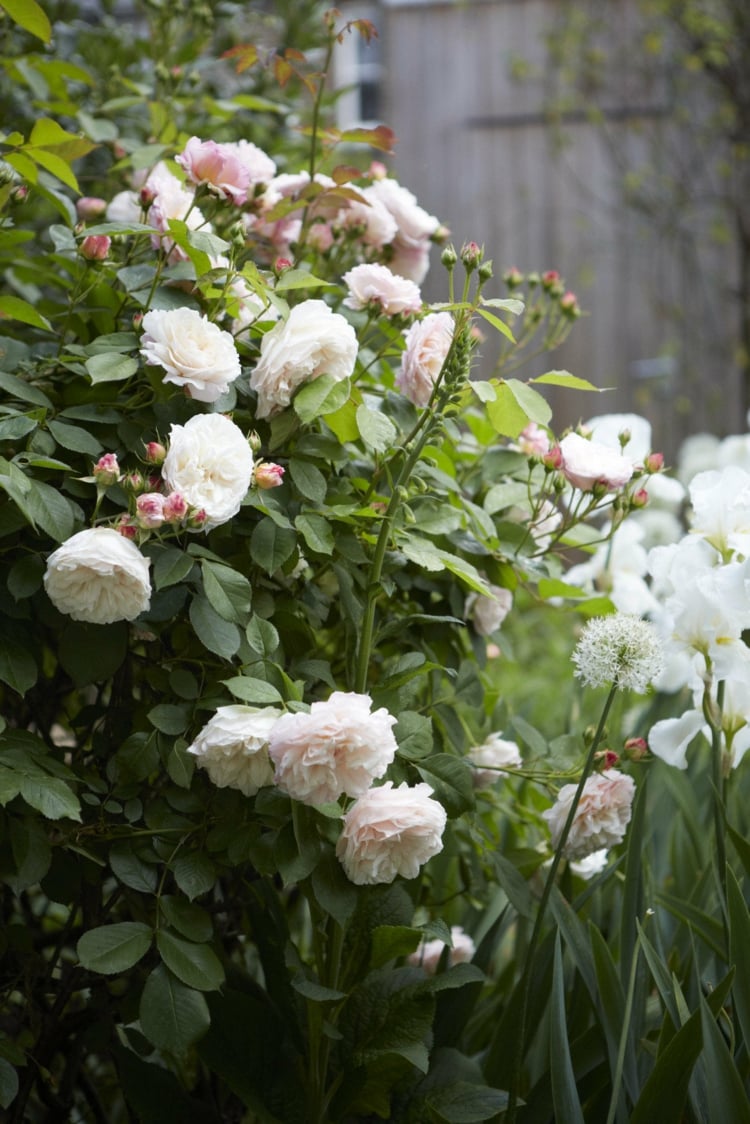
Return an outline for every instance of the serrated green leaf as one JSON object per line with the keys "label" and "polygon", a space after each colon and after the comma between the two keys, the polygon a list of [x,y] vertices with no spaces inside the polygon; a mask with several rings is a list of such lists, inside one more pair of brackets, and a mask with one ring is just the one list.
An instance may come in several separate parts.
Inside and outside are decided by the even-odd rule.
{"label": "serrated green leaf", "polygon": [[302,513],[295,518],[295,526],[303,537],[309,549],[317,554],[332,555],[335,545],[332,528],[328,520],[320,515]]}
{"label": "serrated green leaf", "polygon": [[21,696],[33,687],[38,677],[38,669],[35,659],[25,646],[5,636],[0,642],[0,680]]}
{"label": "serrated green leaf", "polygon": [[134,375],[138,370],[139,364],[135,358],[115,352],[105,352],[92,356],[84,363],[93,385],[104,383],[124,381]]}
{"label": "serrated green leaf", "polygon": [[225,620],[240,624],[245,624],[252,602],[252,588],[248,579],[237,571],[226,565],[218,565],[208,560],[203,560],[201,564],[204,591],[207,599],[217,613]]}
{"label": "serrated green leaf", "polygon": [[484,307],[479,307],[476,311],[482,318],[494,327],[506,338],[515,344],[515,338],[510,328],[498,317],[489,311]]}
{"label": "serrated green leaf", "polygon": [[213,934],[213,925],[210,915],[199,906],[178,896],[164,895],[159,899],[159,907],[168,923],[182,935],[190,940],[201,943],[209,941]]}
{"label": "serrated green leaf", "polygon": [[303,424],[309,424],[318,417],[330,414],[342,408],[348,399],[350,392],[350,383],[348,379],[338,380],[328,374],[322,374],[305,385],[298,391],[293,400],[293,410]]}
{"label": "serrated green leaf", "polygon": [[6,1109],[11,1105],[17,1094],[19,1086],[18,1076],[16,1070],[7,1059],[0,1057],[0,1108]]}
{"label": "serrated green leaf", "polygon": [[190,988],[194,988],[200,991],[209,991],[218,989],[224,983],[224,971],[218,958],[211,948],[206,944],[191,942],[176,936],[167,930],[159,930],[156,940],[157,947],[164,963],[175,976]]}
{"label": "serrated green leaf", "polygon": [[212,888],[216,880],[216,870],[208,856],[198,851],[184,853],[178,853],[171,865],[177,885],[191,902]]}
{"label": "serrated green leaf", "polygon": [[101,443],[92,435],[80,427],[53,420],[49,420],[48,429],[58,444],[64,449],[89,455],[93,457],[98,456],[102,449]]}
{"label": "serrated green leaf", "polygon": [[280,527],[270,517],[264,517],[254,528],[250,542],[251,555],[256,564],[267,573],[271,574],[280,569],[291,556],[295,550],[297,539],[296,533],[292,528]]}
{"label": "serrated green leaf", "polygon": [[276,292],[282,292],[304,288],[319,288],[334,287],[331,282],[325,281],[302,269],[288,269],[283,272],[276,282],[275,289]]}
{"label": "serrated green leaf", "polygon": [[158,882],[158,878],[156,866],[145,862],[138,857],[129,841],[123,840],[114,843],[110,849],[109,856],[109,864],[113,872],[119,881],[130,888],[147,894],[154,893]]}
{"label": "serrated green leaf", "polygon": [[391,420],[384,414],[361,404],[356,411],[356,422],[359,433],[365,444],[376,452],[384,452],[393,447],[397,436],[397,429]]}
{"label": "serrated green leaf", "polygon": [[238,699],[249,704],[264,706],[276,704],[283,701],[280,693],[274,685],[262,680],[244,676],[238,676],[222,681],[225,687]]}
{"label": "serrated green leaf", "polygon": [[487,416],[496,432],[515,439],[528,424],[530,417],[521,406],[507,383],[503,381],[496,386],[496,400],[486,403],[486,410]]}
{"label": "serrated green leaf", "polygon": [[78,940],[77,949],[79,961],[84,968],[102,974],[113,975],[126,971],[137,963],[148,952],[152,939],[152,929],[142,922],[121,922],[99,927],[88,931]]}
{"label": "serrated green leaf", "polygon": [[346,997],[346,993],[319,984],[303,976],[296,976],[291,980],[291,985],[298,993],[315,1002],[325,1003],[330,1002],[339,1002]]}
{"label": "serrated green leaf", "polygon": [[313,463],[297,458],[292,458],[289,464],[290,475],[295,486],[302,496],[316,504],[323,504],[327,493],[327,481],[325,476]]}
{"label": "serrated green leaf", "polygon": [[189,723],[191,715],[191,708],[181,704],[158,704],[149,711],[147,716],[152,725],[158,730],[163,733],[174,736],[184,733]]}
{"label": "serrated green leaf", "polygon": [[169,777],[177,786],[189,789],[196,766],[196,758],[187,752],[187,747],[183,744],[175,744],[169,753],[166,764]]}
{"label": "serrated green leaf", "polygon": [[210,1026],[210,1017],[205,998],[201,992],[187,986],[178,979],[163,965],[158,965],[148,977],[140,1000],[139,1015],[141,1028],[145,1036],[154,1046],[178,1057],[184,1055],[190,1047],[204,1035]]}
{"label": "serrated green leaf", "polygon": [[0,6],[6,11],[13,21],[30,33],[44,42],[49,43],[51,36],[51,27],[48,17],[36,0],[0,0]]}
{"label": "serrated green leaf", "polygon": [[236,625],[223,619],[204,596],[195,596],[191,602],[189,612],[190,621],[199,640],[207,650],[225,659],[231,659],[238,651],[241,641],[241,635]]}
{"label": "serrated green leaf", "polygon": [[12,319],[50,332],[55,331],[49,321],[43,316],[28,302],[18,297],[11,295],[2,295],[0,299],[0,321],[4,318]]}
{"label": "serrated green leaf", "polygon": [[157,591],[179,583],[187,577],[195,564],[195,560],[188,554],[178,548],[167,546],[152,555],[154,560],[153,571],[154,586]]}
{"label": "serrated green leaf", "polygon": [[530,420],[544,426],[548,424],[552,415],[551,407],[545,398],[526,383],[515,379],[507,379],[504,384],[509,387],[520,407]]}
{"label": "serrated green leaf", "polygon": [[249,622],[245,631],[245,635],[250,648],[261,657],[268,658],[272,657],[280,643],[279,633],[271,622],[261,617],[254,615]]}
{"label": "serrated green leaf", "polygon": [[475,801],[471,771],[464,761],[449,754],[436,754],[430,757],[416,762],[415,766],[422,780],[428,783],[433,789],[434,797],[442,803],[451,818],[459,815],[473,807]]}
{"label": "serrated green leaf", "polygon": [[63,780],[55,777],[38,775],[33,777],[26,776],[21,779],[20,794],[26,802],[46,818],[55,820],[65,818],[81,822],[80,803],[77,796]]}
{"label": "serrated green leaf", "polygon": [[587,391],[602,392],[605,388],[600,388],[587,381],[564,370],[553,370],[530,380],[531,382],[582,390]]}

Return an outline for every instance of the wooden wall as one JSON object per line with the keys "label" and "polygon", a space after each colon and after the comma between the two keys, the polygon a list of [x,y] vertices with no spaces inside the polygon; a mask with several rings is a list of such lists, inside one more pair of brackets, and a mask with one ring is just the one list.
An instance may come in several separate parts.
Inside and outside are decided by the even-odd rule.
{"label": "wooden wall", "polygon": [[[471,239],[484,243],[495,264],[497,296],[504,292],[499,276],[513,264],[523,271],[558,268],[589,314],[578,322],[568,342],[544,362],[544,367],[564,367],[613,392],[594,397],[565,392],[552,401],[558,426],[598,412],[633,409],[651,418],[656,444],[673,457],[683,436],[708,429],[721,434],[744,431],[738,370],[731,352],[731,314],[719,282],[733,274],[731,244],[721,247],[697,234],[678,247],[658,237],[653,227],[622,205],[619,174],[611,152],[627,157],[630,165],[648,157],[640,126],[664,130],[665,143],[672,143],[672,107],[663,91],[625,91],[622,101],[607,108],[607,136],[580,117],[563,121],[564,144],[545,116],[551,82],[543,33],[552,29],[560,7],[556,0],[472,0],[442,3],[389,0],[370,13],[379,30],[384,76],[384,117],[399,137],[392,170],[417,196],[421,204],[450,227],[455,245]],[[624,33],[618,21],[633,18],[633,0],[601,0],[612,8],[612,35]],[[446,297],[436,250],[424,293],[432,300]],[[493,340],[485,345],[485,374],[493,368]],[[521,82],[513,74],[520,63],[530,78]]]}

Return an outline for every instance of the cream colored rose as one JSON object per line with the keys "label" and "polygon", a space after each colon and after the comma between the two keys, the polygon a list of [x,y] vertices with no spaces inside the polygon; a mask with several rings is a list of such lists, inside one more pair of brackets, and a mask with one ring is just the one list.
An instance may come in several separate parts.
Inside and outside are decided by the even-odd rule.
{"label": "cream colored rose", "polygon": [[397,744],[391,729],[397,720],[383,708],[371,712],[372,701],[369,695],[336,691],[327,700],[313,703],[309,713],[298,712],[284,715],[274,727],[269,744],[269,752],[276,769],[276,784],[295,800],[310,804],[322,804],[335,801],[343,794],[354,798],[367,791],[373,780],[382,777],[395,756]]}
{"label": "cream colored rose", "polygon": [[133,543],[111,528],[91,528],[77,533],[67,540],[48,558],[44,582],[48,596],[57,609],[76,620],[97,624],[106,624],[122,620],[133,620],[150,607],[149,562]]}
{"label": "cream colored rose", "polygon": [[386,266],[375,264],[359,264],[343,275],[343,280],[350,293],[344,301],[346,307],[356,310],[364,309],[370,304],[376,304],[385,316],[406,315],[419,312],[423,306],[419,288],[414,282],[394,274]]}
{"label": "cream colored rose", "polygon": [[248,797],[256,794],[260,788],[272,785],[274,778],[274,769],[268,754],[268,742],[271,731],[281,716],[281,712],[271,707],[259,709],[241,705],[230,705],[219,708],[186,751],[197,758],[197,764],[206,770],[211,781],[218,787],[237,788]]}
{"label": "cream colored rose", "polygon": [[[423,941],[415,952],[408,957],[408,962],[414,966],[420,966],[429,975],[435,975],[446,944],[440,938],[428,941]],[[474,941],[460,926],[452,926],[450,931],[451,941],[447,961],[449,967],[459,963],[470,962],[475,954],[476,948]]]}
{"label": "cream colored rose", "polygon": [[321,300],[308,300],[292,309],[287,319],[279,323],[264,336],[261,345],[261,357],[250,377],[250,384],[258,396],[257,418],[267,418],[286,408],[299,386],[325,373],[340,381],[350,376],[354,369],[358,347],[356,335],[353,328],[343,316],[334,312]]}
{"label": "cream colored rose", "polygon": [[205,529],[209,530],[228,521],[237,513],[250,486],[253,469],[253,457],[246,436],[230,419],[220,414],[195,415],[184,426],[172,425],[170,433],[168,451],[162,467],[162,476],[170,491],[178,491],[190,506],[206,513]]}
{"label": "cream colored rose", "polygon": [[[633,778],[613,769],[600,774],[595,774],[587,779],[563,853],[569,859],[580,860],[598,850],[614,846],[623,840],[630,819],[635,788]],[[549,822],[552,846],[557,849],[577,788],[576,784],[567,784],[560,790],[557,801],[554,806],[543,813],[544,818]]]}
{"label": "cream colored rose", "polygon": [[184,388],[193,399],[213,404],[241,372],[239,357],[232,336],[193,309],[179,308],[170,310],[152,310],[146,313],[142,322],[144,333],[141,340],[141,353],[148,364],[161,366],[167,372],[164,381]]}
{"label": "cream colored rose", "polygon": [[489,735],[483,743],[469,750],[468,757],[473,767],[472,776],[475,787],[487,787],[492,785],[503,776],[505,771],[522,766],[522,760],[518,745],[513,741],[505,739],[497,732]]}
{"label": "cream colored rose", "polygon": [[407,879],[416,877],[421,866],[442,850],[442,836],[447,820],[446,812],[440,803],[432,798],[430,785],[420,783],[411,788],[404,782],[397,789],[388,781],[362,795],[343,817],[343,829],[336,846],[336,853],[350,881],[360,885],[390,883],[399,875]]}
{"label": "cream colored rose", "polygon": [[513,598],[511,591],[506,588],[490,585],[491,595],[487,596],[472,593],[466,600],[464,614],[467,618],[471,616],[475,630],[481,636],[489,636],[499,628],[512,608]]}
{"label": "cream colored rose", "polygon": [[446,312],[428,314],[424,319],[413,324],[405,334],[406,348],[402,356],[400,369],[396,381],[398,387],[418,408],[427,406],[451,345],[455,326],[452,316]]}

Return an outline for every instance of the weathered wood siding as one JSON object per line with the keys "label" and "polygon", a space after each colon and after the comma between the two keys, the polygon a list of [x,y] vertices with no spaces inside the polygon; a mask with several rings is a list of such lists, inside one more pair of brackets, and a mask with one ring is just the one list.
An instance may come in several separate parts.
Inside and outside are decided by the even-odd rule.
{"label": "weathered wood siding", "polygon": [[[745,419],[740,416],[739,372],[729,348],[731,310],[713,278],[732,276],[732,246],[719,247],[701,237],[678,248],[658,238],[650,224],[622,206],[618,172],[611,158],[611,140],[633,162],[648,156],[639,124],[662,128],[670,142],[670,105],[658,91],[628,91],[624,75],[622,102],[608,113],[608,143],[597,128],[583,120],[564,121],[564,144],[544,115],[549,93],[544,32],[552,29],[559,7],[555,0],[470,0],[464,3],[388,1],[375,12],[384,69],[384,117],[399,137],[392,168],[425,207],[449,226],[456,246],[469,239],[484,242],[495,263],[497,295],[503,292],[500,274],[513,264],[523,271],[557,268],[590,314],[578,322],[568,342],[545,362],[546,366],[565,367],[603,387],[617,388],[604,396],[557,394],[553,402],[558,426],[601,411],[632,410],[647,414],[655,428],[655,442],[673,455],[685,434],[710,429],[720,434],[745,430]],[[437,250],[433,252],[433,266],[424,290],[430,299],[445,299]],[[633,0],[601,0],[612,7],[612,34],[619,34],[618,21],[633,18]],[[520,82],[513,77],[513,60],[522,60],[533,80]],[[489,338],[485,347],[485,373],[492,369],[495,344]]]}

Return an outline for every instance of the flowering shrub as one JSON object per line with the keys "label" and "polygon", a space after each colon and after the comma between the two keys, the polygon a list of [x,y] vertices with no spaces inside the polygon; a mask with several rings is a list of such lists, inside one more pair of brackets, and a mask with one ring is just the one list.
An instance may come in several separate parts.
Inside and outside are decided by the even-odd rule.
{"label": "flowering shrub", "polygon": [[[125,94],[79,112],[82,136],[70,128],[75,83],[99,88],[78,62],[23,49],[22,28],[47,44],[51,30],[40,6],[4,4],[18,53],[7,58],[10,80],[48,82],[53,98],[35,123],[2,137],[3,390],[0,533],[2,549],[0,794],[7,974],[0,1043],[0,1101],[13,1121],[57,1119],[303,1122],[545,1120],[644,1120],[702,1108],[690,1073],[726,1087],[722,1119],[744,1119],[747,1055],[729,1054],[715,1020],[727,1003],[742,1042],[750,983],[739,959],[750,921],[727,851],[727,835],[746,866],[740,815],[724,785],[727,761],[737,765],[746,747],[744,477],[694,481],[695,533],[686,543],[642,553],[622,605],[611,564],[661,479],[662,460],[621,420],[605,419],[556,438],[544,386],[594,391],[587,381],[556,369],[526,382],[511,375],[533,347],[555,348],[580,312],[557,272],[498,280],[478,243],[455,250],[444,227],[369,153],[392,148],[389,129],[338,131],[326,122],[324,77],[338,39],[374,30],[326,12],[320,68],[300,51],[234,43],[225,51],[223,89],[175,93],[180,74],[158,64],[123,78]],[[645,734],[657,756],[682,766],[702,709],[711,730],[719,875],[702,866],[702,899],[672,891],[660,856],[647,885],[638,848],[647,841]],[[535,707],[515,707],[505,686],[534,612],[576,634],[574,610],[592,618],[556,665]],[[488,380],[471,378],[481,328],[503,336],[502,367]],[[427,306],[419,291],[432,255],[445,280],[445,301]],[[542,732],[552,702],[571,697],[581,679],[569,727]],[[644,931],[655,889],[669,920],[652,940]],[[153,5],[154,41],[168,42],[173,15]],[[696,692],[696,707],[666,714],[677,685]],[[141,84],[158,83],[141,134]],[[706,844],[682,821],[698,865]],[[647,693],[683,659],[661,697]],[[699,990],[704,967],[717,984],[706,999]],[[518,662],[530,678],[540,657]]]}

